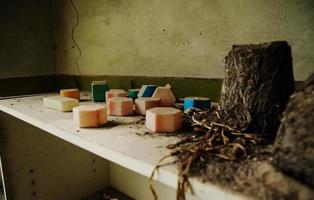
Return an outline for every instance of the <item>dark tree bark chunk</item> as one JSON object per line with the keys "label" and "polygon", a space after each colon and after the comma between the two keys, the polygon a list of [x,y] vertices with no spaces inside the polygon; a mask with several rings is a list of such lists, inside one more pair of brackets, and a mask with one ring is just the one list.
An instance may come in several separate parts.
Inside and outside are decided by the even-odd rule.
{"label": "dark tree bark chunk", "polygon": [[282,120],[273,149],[273,153],[274,157],[273,164],[283,171],[296,178],[305,182],[314,187],[314,74],[312,74],[308,80],[300,87],[298,91],[291,96],[286,109],[284,112]]}
{"label": "dark tree bark chunk", "polygon": [[225,123],[239,130],[244,131],[260,133],[264,133],[269,137],[274,138],[280,123],[280,115],[284,109],[290,95],[294,89],[294,81],[292,63],[291,49],[287,42],[283,41],[276,42],[245,45],[234,45],[226,57],[225,64],[225,77],[222,89],[220,104],[222,109],[221,116]]}

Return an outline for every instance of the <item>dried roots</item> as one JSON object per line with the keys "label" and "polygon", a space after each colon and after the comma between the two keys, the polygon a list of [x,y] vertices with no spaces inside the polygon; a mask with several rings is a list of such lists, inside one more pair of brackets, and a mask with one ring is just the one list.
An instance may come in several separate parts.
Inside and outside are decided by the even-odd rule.
{"label": "dried roots", "polygon": [[[219,108],[211,111],[203,111],[196,109],[190,109],[185,114],[185,121],[188,126],[193,128],[193,135],[186,137],[177,143],[168,145],[167,148],[171,150],[170,154],[161,159],[160,161],[153,171],[151,178],[152,179],[156,170],[162,166],[174,163],[179,163],[179,169],[177,193],[177,200],[185,200],[185,190],[186,186],[189,186],[188,181],[188,176],[192,168],[198,166],[206,166],[207,162],[215,158],[220,160],[231,161],[242,159],[246,157],[254,147],[254,146],[265,142],[265,140],[258,134],[248,133],[244,133],[234,129],[222,123],[219,113]],[[175,157],[174,161],[166,163],[163,163],[165,159],[170,157]],[[150,183],[150,187],[155,199],[158,199],[156,193]]]}

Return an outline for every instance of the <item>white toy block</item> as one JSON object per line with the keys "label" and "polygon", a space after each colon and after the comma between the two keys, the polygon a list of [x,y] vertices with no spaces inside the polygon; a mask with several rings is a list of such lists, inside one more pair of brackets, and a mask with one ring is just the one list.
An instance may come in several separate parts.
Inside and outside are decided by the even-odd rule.
{"label": "white toy block", "polygon": [[161,100],[161,106],[166,107],[170,107],[174,106],[176,99],[171,89],[170,85],[166,85],[165,87],[157,87],[155,91],[152,96],[154,98],[160,98]]}
{"label": "white toy block", "polygon": [[109,98],[118,97],[127,97],[128,94],[125,90],[121,89],[112,89],[106,92],[106,102],[108,102]]}
{"label": "white toy block", "polygon": [[58,96],[50,96],[52,97],[47,97],[43,98],[43,102],[44,106],[55,110],[64,112],[71,111],[72,111],[72,108],[77,106],[79,105],[79,101],[76,99],[66,97]]}
{"label": "white toy block", "polygon": [[74,107],[73,110],[73,119],[75,124],[80,127],[97,127],[107,123],[107,111],[105,107],[106,106],[98,105],[81,105],[83,106]]}
{"label": "white toy block", "polygon": [[156,133],[161,132],[174,132],[180,129],[182,125],[183,117],[183,112],[175,108],[169,107],[156,107],[158,108],[153,108],[146,111],[146,127],[152,131]]}
{"label": "white toy block", "polygon": [[143,97],[135,100],[135,109],[136,113],[142,115],[146,115],[146,110],[156,107],[160,106],[160,98],[144,97]]}
{"label": "white toy block", "polygon": [[111,97],[113,98],[109,98],[107,103],[108,109],[108,115],[117,116],[128,116],[133,114],[133,102],[132,98],[120,97]]}

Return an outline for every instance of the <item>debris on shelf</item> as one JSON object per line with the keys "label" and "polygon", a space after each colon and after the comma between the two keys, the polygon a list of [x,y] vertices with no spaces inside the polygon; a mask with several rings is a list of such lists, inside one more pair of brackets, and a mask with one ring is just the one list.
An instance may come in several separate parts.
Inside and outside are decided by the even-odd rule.
{"label": "debris on shelf", "polygon": [[[171,161],[171,163],[179,163],[179,175],[177,195],[177,199],[181,200],[185,199],[185,188],[188,181],[188,176],[191,171],[191,169],[196,167],[200,170],[207,166],[208,162],[212,160],[223,161],[234,161],[242,159],[251,154],[255,151],[255,145],[269,144],[266,139],[262,138],[260,134],[246,133],[236,130],[229,126],[224,124],[221,120],[221,117],[217,108],[210,111],[204,111],[192,108],[187,110],[185,113],[185,125],[193,128],[193,135],[186,137],[177,143],[168,145],[167,148],[171,150],[170,154],[162,158],[160,162],[156,167],[155,170],[169,163],[163,163],[164,160],[169,157],[176,157],[176,161]],[[152,186],[151,188],[152,192],[157,200],[157,196]],[[155,175],[153,171],[151,178]]]}
{"label": "debris on shelf", "polygon": [[[189,186],[188,177],[209,170],[218,170],[215,177],[226,184],[223,180],[226,179],[236,188],[239,184],[239,179],[227,177],[230,172],[238,172],[239,165],[244,164],[247,170],[257,172],[252,169],[252,160],[256,159],[266,165],[271,157],[271,152],[269,148],[276,136],[277,130],[280,124],[281,113],[282,113],[290,96],[294,89],[294,81],[292,63],[291,49],[286,41],[278,41],[268,43],[244,45],[234,45],[226,57],[225,62],[225,74],[219,106],[210,110],[204,111],[197,109],[189,109],[185,111],[185,123],[187,128],[191,127],[193,132],[193,136],[188,136],[176,143],[168,145],[167,149],[170,149],[170,154],[162,158],[155,168],[151,175],[151,180],[158,168],[170,164],[176,163],[179,167],[177,194],[177,200],[185,200],[185,189]],[[268,200],[276,195],[287,195],[290,191],[286,191],[276,194],[277,191],[282,190],[273,184],[273,190],[263,191]],[[260,190],[257,186],[261,186],[261,183],[266,184],[262,181],[252,180],[252,185],[247,190],[253,189]],[[157,199],[157,195],[151,183],[150,187],[155,199]],[[164,160],[171,157],[176,159],[168,163]],[[229,172],[224,177],[223,171]],[[246,185],[251,185],[247,181]],[[225,166],[227,168],[219,168]],[[269,167],[267,171],[271,171]]]}

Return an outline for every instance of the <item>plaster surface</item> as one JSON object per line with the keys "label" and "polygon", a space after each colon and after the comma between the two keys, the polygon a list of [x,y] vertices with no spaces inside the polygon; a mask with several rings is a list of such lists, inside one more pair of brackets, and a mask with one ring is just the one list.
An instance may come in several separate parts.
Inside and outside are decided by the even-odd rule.
{"label": "plaster surface", "polygon": [[[78,62],[82,75],[123,75],[146,76],[162,76],[219,78],[223,76],[223,60],[233,44],[256,43],[278,40],[287,40],[292,47],[295,76],[297,80],[304,80],[314,68],[314,22],[314,4],[312,0],[261,0],[257,1],[245,0],[236,1],[222,0],[174,0],[170,1],[164,0],[155,1],[151,0],[96,0],[92,1],[82,0],[73,0],[79,14],[79,24],[74,32],[74,37],[81,49],[82,55]],[[78,50],[71,39],[71,30],[76,22],[75,12],[69,1],[58,0],[54,2],[55,14],[55,41],[58,48],[56,52],[56,60],[57,72],[61,74],[79,74],[74,61],[78,55]]]}

